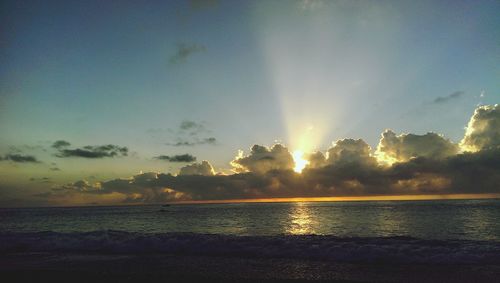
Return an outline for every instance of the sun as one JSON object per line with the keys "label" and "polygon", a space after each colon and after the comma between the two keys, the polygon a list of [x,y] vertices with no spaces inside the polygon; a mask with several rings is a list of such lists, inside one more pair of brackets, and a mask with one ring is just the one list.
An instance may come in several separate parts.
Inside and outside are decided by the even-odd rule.
{"label": "sun", "polygon": [[294,170],[295,172],[300,173],[301,173],[304,168],[309,164],[309,161],[305,160],[303,157],[304,153],[300,150],[297,150],[293,152],[293,157],[295,165]]}

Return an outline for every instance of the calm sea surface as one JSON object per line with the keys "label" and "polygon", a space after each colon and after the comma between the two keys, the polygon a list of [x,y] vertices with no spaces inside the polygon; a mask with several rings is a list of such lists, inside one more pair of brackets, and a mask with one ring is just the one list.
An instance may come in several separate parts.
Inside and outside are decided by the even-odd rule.
{"label": "calm sea surface", "polygon": [[387,201],[365,202],[323,202],[215,204],[192,205],[172,205],[166,208],[159,205],[107,207],[47,208],[0,208],[0,232],[37,232],[41,231],[64,232],[82,232],[110,230],[151,233],[184,232],[216,234],[257,236],[264,235],[303,234],[331,235],[341,237],[372,237],[407,236],[424,239],[500,240],[500,200],[446,200],[442,201]]}

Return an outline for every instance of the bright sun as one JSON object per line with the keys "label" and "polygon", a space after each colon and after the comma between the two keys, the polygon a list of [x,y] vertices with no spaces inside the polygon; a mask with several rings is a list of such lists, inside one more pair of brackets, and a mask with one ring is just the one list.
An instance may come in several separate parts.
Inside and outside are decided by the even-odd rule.
{"label": "bright sun", "polygon": [[297,150],[293,152],[293,157],[295,164],[294,171],[298,173],[301,173],[304,168],[305,168],[308,163],[309,165],[309,161],[305,160],[303,157],[304,153],[300,150]]}

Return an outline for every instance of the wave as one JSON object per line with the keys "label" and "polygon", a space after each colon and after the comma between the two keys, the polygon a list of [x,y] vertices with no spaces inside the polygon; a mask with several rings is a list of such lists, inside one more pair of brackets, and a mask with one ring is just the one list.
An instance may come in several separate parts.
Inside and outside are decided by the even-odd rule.
{"label": "wave", "polygon": [[124,254],[157,253],[180,255],[226,256],[261,258],[286,258],[346,262],[432,263],[447,264],[474,263],[489,264],[500,264],[500,242],[492,241],[446,240],[427,240],[408,237],[344,237],[309,235],[241,236],[210,234],[180,233],[142,233],[104,230],[100,231],[71,233],[43,232],[24,233],[4,232],[0,233],[0,253],[51,252],[74,252]]}

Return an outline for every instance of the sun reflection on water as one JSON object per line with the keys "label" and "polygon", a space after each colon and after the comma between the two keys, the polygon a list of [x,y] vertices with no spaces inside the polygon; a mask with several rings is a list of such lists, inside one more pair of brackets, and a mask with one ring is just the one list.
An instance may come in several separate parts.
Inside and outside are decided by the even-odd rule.
{"label": "sun reflection on water", "polygon": [[286,232],[290,234],[296,235],[307,234],[316,234],[315,226],[316,222],[313,218],[311,214],[310,207],[307,206],[306,203],[301,202],[297,202],[290,208],[289,215],[289,221],[286,227]]}

